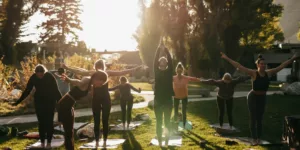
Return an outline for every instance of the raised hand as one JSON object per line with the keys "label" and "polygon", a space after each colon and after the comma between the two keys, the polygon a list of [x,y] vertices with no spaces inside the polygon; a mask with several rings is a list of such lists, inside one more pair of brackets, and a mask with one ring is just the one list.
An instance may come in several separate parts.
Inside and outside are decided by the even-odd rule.
{"label": "raised hand", "polygon": [[221,56],[221,58],[225,59],[228,58],[227,55],[222,52],[220,52]]}

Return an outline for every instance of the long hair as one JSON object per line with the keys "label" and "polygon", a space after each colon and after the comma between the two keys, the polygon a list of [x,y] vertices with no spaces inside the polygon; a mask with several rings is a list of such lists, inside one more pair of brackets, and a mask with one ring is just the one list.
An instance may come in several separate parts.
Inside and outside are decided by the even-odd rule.
{"label": "long hair", "polygon": [[104,72],[106,70],[106,66],[105,61],[106,60],[101,59],[97,60],[94,64],[94,68],[97,72],[98,71],[100,70],[97,68],[101,68]]}
{"label": "long hair", "polygon": [[265,60],[261,54],[259,54],[257,59],[255,63],[258,65],[260,62],[260,61]]}

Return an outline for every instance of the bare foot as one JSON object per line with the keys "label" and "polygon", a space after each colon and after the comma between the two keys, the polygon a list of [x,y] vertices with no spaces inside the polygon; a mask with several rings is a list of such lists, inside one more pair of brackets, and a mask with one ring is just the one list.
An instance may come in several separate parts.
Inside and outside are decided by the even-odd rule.
{"label": "bare foot", "polygon": [[159,145],[161,148],[162,146],[162,142],[160,140]]}
{"label": "bare foot", "polygon": [[261,144],[261,140],[259,139],[257,139],[257,143],[258,145]]}
{"label": "bare foot", "polygon": [[45,148],[45,143],[41,143],[41,148]]}
{"label": "bare foot", "polygon": [[258,139],[253,139],[251,144],[253,145],[251,146],[257,146],[258,145],[257,140]]}
{"label": "bare foot", "polygon": [[97,149],[99,146],[99,141],[96,141],[95,148]]}
{"label": "bare foot", "polygon": [[131,124],[127,124],[127,129],[129,129],[129,125]]}
{"label": "bare foot", "polygon": [[167,138],[165,141],[165,145],[168,149],[168,144],[169,140]]}
{"label": "bare foot", "polygon": [[46,148],[49,149],[51,149],[51,143],[47,143],[47,144]]}
{"label": "bare foot", "polygon": [[103,148],[105,149],[107,145],[106,144],[106,139],[103,143]]}

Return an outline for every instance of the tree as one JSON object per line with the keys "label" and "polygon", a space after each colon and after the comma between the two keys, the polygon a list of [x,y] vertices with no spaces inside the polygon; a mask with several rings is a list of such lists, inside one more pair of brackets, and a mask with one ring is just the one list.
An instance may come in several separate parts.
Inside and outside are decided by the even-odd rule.
{"label": "tree", "polygon": [[[152,73],[153,73],[153,65],[154,55],[160,41],[160,38],[162,34],[161,31],[161,25],[162,19],[161,12],[162,12],[158,1],[156,1],[152,2],[149,8],[146,8],[145,4],[144,4],[143,0],[140,0],[141,12],[141,23],[136,32],[137,33],[132,36],[135,38],[138,43],[138,47],[140,54],[140,56],[144,63],[150,68],[151,72]],[[152,74],[149,76],[154,75]]]}
{"label": "tree", "polygon": [[0,38],[2,50],[0,48],[0,55],[5,55],[4,60],[5,64],[11,64],[13,59],[13,48],[19,37],[22,36],[21,33],[22,31],[21,26],[28,21],[29,17],[33,15],[38,9],[40,0],[3,0],[2,3],[0,13],[0,28],[1,36]]}
{"label": "tree", "polygon": [[42,13],[49,19],[45,22],[43,23],[38,27],[45,29],[46,31],[47,32],[41,34],[40,37],[42,42],[52,42],[60,44],[58,45],[62,45],[66,44],[66,41],[67,37],[70,38],[75,39],[77,42],[78,36],[76,32],[78,30],[82,30],[81,23],[79,19],[79,14],[82,12],[80,8],[80,0],[59,0],[61,1],[53,0],[45,0],[45,1],[41,7],[41,13]]}

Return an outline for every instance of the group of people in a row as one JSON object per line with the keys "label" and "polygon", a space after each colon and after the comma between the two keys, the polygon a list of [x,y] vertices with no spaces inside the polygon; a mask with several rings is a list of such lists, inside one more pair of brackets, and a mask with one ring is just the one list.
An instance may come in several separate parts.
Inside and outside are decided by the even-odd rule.
{"label": "group of people in a row", "polygon": [[[133,104],[133,97],[130,91],[133,90],[141,93],[141,89],[137,89],[130,85],[126,77],[120,77],[120,85],[110,89],[108,85],[108,76],[122,76],[133,72],[142,66],[120,71],[116,71],[106,70],[105,61],[100,59],[94,63],[95,70],[89,70],[63,65],[63,68],[69,71],[82,76],[82,79],[73,79],[62,73],[55,75],[60,77],[64,81],[74,85],[66,94],[62,96],[58,88],[54,75],[48,72],[44,66],[39,65],[35,68],[35,72],[30,78],[26,88],[19,100],[14,105],[20,104],[30,93],[34,86],[36,90],[34,97],[35,107],[39,125],[39,133],[41,142],[43,147],[50,147],[54,129],[53,124],[54,111],[57,110],[59,120],[62,124],[65,132],[65,148],[68,150],[74,149],[74,133],[73,129],[74,121],[74,105],[76,101],[85,96],[91,91],[92,97],[92,108],[94,120],[94,133],[97,147],[99,146],[100,118],[102,118],[104,147],[106,147],[109,127],[109,118],[111,106],[111,101],[109,91],[119,89],[121,94],[121,104],[123,129],[125,129],[126,117],[127,115],[127,126],[128,128],[131,120],[131,111]],[[241,71],[247,73],[250,77],[240,77],[236,79],[232,79],[231,74],[225,73],[221,80],[215,80],[211,79],[207,80],[197,78],[183,75],[184,69],[183,65],[179,62],[176,68],[176,76],[173,75],[173,62],[168,49],[161,43],[156,51],[154,62],[155,83],[154,90],[154,110],[156,118],[156,128],[157,138],[161,147],[162,145],[162,127],[163,119],[166,131],[165,138],[165,143],[168,147],[171,114],[174,106],[174,117],[176,122],[178,118],[178,108],[180,100],[182,100],[182,106],[183,124],[186,125],[186,115],[188,99],[188,83],[191,81],[214,85],[219,87],[217,101],[219,112],[219,120],[221,128],[223,124],[223,118],[226,104],[230,127],[232,127],[232,110],[234,89],[237,84],[251,78],[252,80],[252,89],[249,93],[248,98],[248,105],[250,113],[250,127],[254,144],[258,144],[261,136],[262,124],[262,119],[266,102],[266,95],[269,85],[269,77],[281,70],[297,58],[296,55],[276,68],[266,70],[264,59],[260,56],[256,62],[257,66],[257,70],[248,69],[229,58],[223,52],[220,56],[226,60]],[[160,57],[161,53],[167,57]],[[47,138],[47,145],[44,144]]]}

